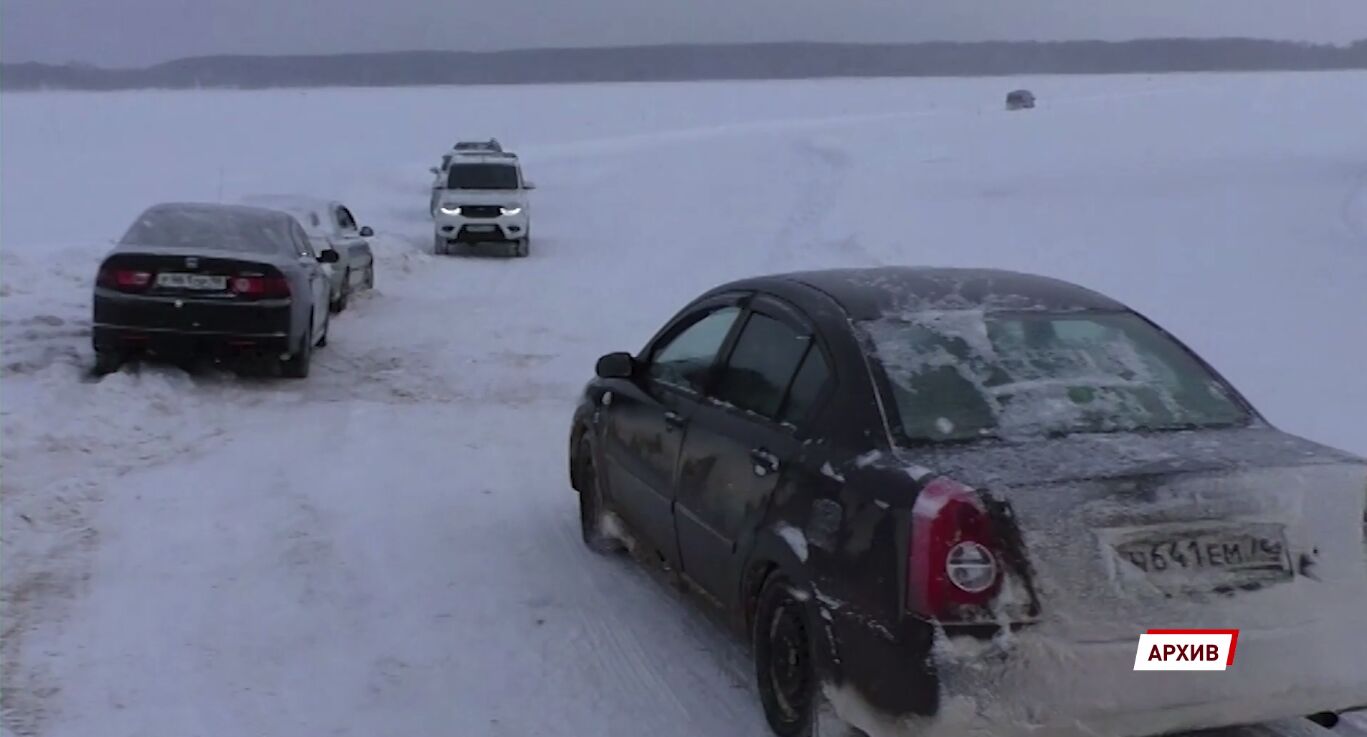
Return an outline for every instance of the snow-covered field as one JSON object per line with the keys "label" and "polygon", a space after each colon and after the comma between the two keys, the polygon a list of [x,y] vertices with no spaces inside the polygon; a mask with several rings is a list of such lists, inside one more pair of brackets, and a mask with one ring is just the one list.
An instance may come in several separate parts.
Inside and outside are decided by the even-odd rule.
{"label": "snow-covered field", "polygon": [[[374,90],[9,95],[0,102],[0,409],[3,413],[3,724],[11,734],[62,737],[392,735],[671,737],[765,735],[744,648],[697,609],[629,563],[583,550],[565,468],[569,409],[601,352],[637,348],[684,300],[724,279],[797,268],[881,264],[984,265],[1040,272],[1092,285],[1150,314],[1213,362],[1281,427],[1367,455],[1367,73],[1342,74],[861,81]],[[89,287],[99,255],[144,206],[160,200],[229,200],[264,191],[340,197],[377,233],[378,286],[338,319],[308,381],[263,381],[148,367],[95,380],[87,376]],[[431,257],[427,167],[458,138],[490,135],[519,150],[534,182],[537,243],[526,261]],[[1021,85],[1035,90],[1042,106],[1028,114],[1002,111],[1003,93]]]}

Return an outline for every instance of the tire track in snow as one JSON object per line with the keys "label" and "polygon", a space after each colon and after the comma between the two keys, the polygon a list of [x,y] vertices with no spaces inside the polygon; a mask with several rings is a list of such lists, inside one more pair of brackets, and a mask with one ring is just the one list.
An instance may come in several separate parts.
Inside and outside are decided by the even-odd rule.
{"label": "tire track in snow", "polygon": [[802,183],[801,194],[790,206],[790,214],[772,241],[768,264],[783,264],[798,268],[832,265],[829,258],[822,258],[833,251],[848,257],[842,265],[866,265],[883,263],[852,236],[830,239],[823,231],[836,207],[852,163],[852,155],[844,145],[820,139],[802,138],[792,145],[793,166],[789,173],[789,179]]}

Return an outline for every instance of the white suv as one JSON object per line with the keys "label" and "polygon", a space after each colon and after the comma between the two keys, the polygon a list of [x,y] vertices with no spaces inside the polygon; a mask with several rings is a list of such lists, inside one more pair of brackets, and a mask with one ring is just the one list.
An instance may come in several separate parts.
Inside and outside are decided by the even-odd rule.
{"label": "white suv", "polygon": [[535,187],[523,179],[518,158],[512,153],[479,150],[466,152],[457,150],[444,158],[443,166],[432,170],[436,176],[433,187],[432,210],[434,221],[434,253],[452,254],[459,248],[491,243],[503,246],[510,255],[526,257],[530,248],[530,203],[527,192]]}

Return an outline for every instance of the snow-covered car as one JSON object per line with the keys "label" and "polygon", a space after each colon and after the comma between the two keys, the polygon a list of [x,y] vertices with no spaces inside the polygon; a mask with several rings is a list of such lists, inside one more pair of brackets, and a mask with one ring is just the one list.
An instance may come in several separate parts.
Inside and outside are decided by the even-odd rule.
{"label": "snow-covered car", "polygon": [[527,192],[535,187],[524,179],[518,158],[512,153],[474,152],[453,155],[443,169],[432,169],[435,176],[432,201],[434,225],[434,253],[439,254],[454,254],[458,248],[489,244],[501,246],[511,255],[524,257],[529,254],[531,241],[530,202]]}
{"label": "snow-covered car", "polygon": [[368,239],[375,234],[369,226],[359,226],[351,210],[339,201],[295,195],[254,195],[243,199],[244,204],[275,209],[288,213],[298,221],[310,238],[317,252],[336,251],[339,256],[337,263],[326,266],[331,286],[330,309],[335,313],[344,311],[353,293],[373,288],[375,283],[375,262],[373,252]]}
{"label": "snow-covered car", "polygon": [[1006,98],[1006,110],[1013,110],[1030,109],[1035,107],[1035,96],[1031,91],[1022,89],[1009,92]]}
{"label": "snow-covered car", "polygon": [[[815,725],[852,725],[875,737],[981,734],[1133,737],[1343,712],[1367,703],[1367,461],[1275,429],[1209,365],[1168,333],[1116,300],[1063,281],[1005,271],[889,267],[785,274],[729,283],[704,294],[672,318],[640,352],[603,355],[572,419],[569,469],[586,544],[603,553],[626,547],[704,594],[752,639],[760,699],[768,721],[778,735],[809,735]],[[1135,672],[1139,637],[1149,629],[1238,628],[1236,663],[1224,672]]]}
{"label": "snow-covered car", "polygon": [[329,283],[321,265],[336,262],[336,251],[316,252],[298,221],[277,210],[233,205],[168,203],[154,206],[143,212],[99,266],[93,298],[92,339],[98,373],[114,372],[125,361],[145,356],[173,358],[206,357],[237,362],[263,360],[278,367],[284,375],[300,379],[308,375],[313,348],[327,345]]}

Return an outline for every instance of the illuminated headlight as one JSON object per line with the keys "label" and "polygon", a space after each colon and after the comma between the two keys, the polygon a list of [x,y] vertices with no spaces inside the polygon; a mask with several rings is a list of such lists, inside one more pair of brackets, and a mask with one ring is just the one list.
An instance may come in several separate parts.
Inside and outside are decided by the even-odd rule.
{"label": "illuminated headlight", "polygon": [[503,216],[511,216],[520,214],[523,208],[520,206],[505,206],[500,208]]}
{"label": "illuminated headlight", "polygon": [[459,205],[444,204],[440,206],[440,211],[445,214],[454,215],[460,215],[462,210]]}

